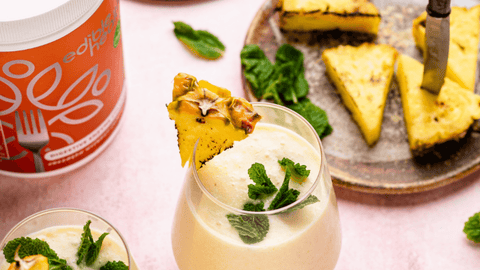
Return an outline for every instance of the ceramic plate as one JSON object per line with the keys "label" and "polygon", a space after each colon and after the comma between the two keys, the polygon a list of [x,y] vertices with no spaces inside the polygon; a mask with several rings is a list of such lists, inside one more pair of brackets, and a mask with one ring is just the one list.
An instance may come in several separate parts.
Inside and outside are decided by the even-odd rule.
{"label": "ceramic plate", "polygon": [[[380,193],[411,193],[425,191],[457,181],[480,168],[480,134],[470,131],[465,138],[457,142],[447,143],[432,153],[420,158],[414,158],[409,149],[399,90],[394,76],[385,110],[380,139],[374,147],[369,147],[364,140],[356,124],[343,104],[337,92],[325,75],[325,66],[320,56],[324,49],[342,44],[358,44],[372,39],[368,35],[345,33],[337,31],[325,33],[285,33],[278,30],[278,15],[275,10],[275,0],[267,0],[255,16],[246,35],[245,44],[258,44],[273,63],[277,48],[284,43],[289,43],[304,53],[305,75],[310,87],[309,98],[317,105],[326,111],[334,132],[322,140],[333,181],[337,185],[365,192]],[[400,52],[422,61],[422,55],[415,46],[412,34],[412,20],[425,11],[425,6],[395,4],[385,5],[377,4],[381,12],[382,20],[379,33],[374,42],[390,44]],[[242,73],[242,79],[247,98],[252,101],[256,101]],[[480,89],[477,83],[476,92]]]}

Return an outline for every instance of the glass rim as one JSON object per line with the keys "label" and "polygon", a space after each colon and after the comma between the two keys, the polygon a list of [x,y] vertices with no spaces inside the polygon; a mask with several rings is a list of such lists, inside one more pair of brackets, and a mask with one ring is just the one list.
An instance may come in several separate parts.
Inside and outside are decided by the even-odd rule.
{"label": "glass rim", "polygon": [[57,212],[77,212],[94,216],[103,222],[104,222],[114,230],[118,235],[121,241],[125,248],[127,254],[128,264],[129,269],[131,269],[132,261],[131,254],[127,244],[124,238],[118,229],[105,219],[97,214],[89,211],[77,208],[67,207],[61,207],[57,208],[52,208],[39,211],[32,214],[23,219],[19,222],[11,229],[7,233],[0,243],[0,248],[3,249],[8,242],[6,242],[7,238],[19,228],[23,225],[36,218],[42,216],[52,213]]}
{"label": "glass rim", "polygon": [[265,102],[250,102],[254,106],[267,107],[281,110],[296,117],[299,120],[313,133],[319,148],[320,160],[320,168],[312,185],[305,194],[294,202],[281,208],[259,212],[255,211],[247,211],[233,207],[221,201],[208,191],[201,181],[196,168],[196,151],[200,138],[196,141],[192,155],[192,161],[190,165],[193,175],[197,184],[205,195],[216,204],[223,208],[239,214],[248,215],[272,215],[281,213],[290,209],[301,203],[310,196],[312,192],[316,189],[325,169],[324,151],[323,146],[317,132],[309,122],[302,116],[293,110],[281,105]]}

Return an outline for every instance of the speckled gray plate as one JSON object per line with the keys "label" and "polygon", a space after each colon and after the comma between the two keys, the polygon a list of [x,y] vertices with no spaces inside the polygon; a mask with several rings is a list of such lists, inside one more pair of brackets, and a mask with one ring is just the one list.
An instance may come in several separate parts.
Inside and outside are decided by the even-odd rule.
{"label": "speckled gray plate", "polygon": [[[245,44],[258,44],[273,63],[276,51],[282,43],[287,42],[303,52],[305,57],[306,78],[310,86],[309,98],[317,105],[326,111],[334,131],[322,140],[333,181],[337,185],[365,192],[380,193],[410,193],[423,191],[446,185],[459,180],[480,168],[480,135],[476,132],[469,132],[466,137],[458,142],[451,142],[443,145],[431,153],[420,158],[414,158],[409,149],[399,90],[394,77],[385,109],[380,139],[374,147],[369,147],[364,140],[356,124],[343,104],[337,92],[325,75],[325,66],[321,58],[322,51],[326,48],[342,44],[359,44],[364,41],[373,40],[369,36],[358,34],[348,34],[339,32],[317,33],[283,33],[277,28],[278,15],[275,11],[275,0],[267,0],[255,16],[247,33]],[[424,11],[426,7],[414,4],[406,5],[384,5],[376,3],[381,10],[382,20],[378,36],[374,42],[390,44],[400,52],[422,61],[421,55],[414,43],[412,33],[412,20]],[[248,99],[256,101],[243,74],[242,69],[242,76],[245,92]],[[477,83],[476,92],[480,89]]]}

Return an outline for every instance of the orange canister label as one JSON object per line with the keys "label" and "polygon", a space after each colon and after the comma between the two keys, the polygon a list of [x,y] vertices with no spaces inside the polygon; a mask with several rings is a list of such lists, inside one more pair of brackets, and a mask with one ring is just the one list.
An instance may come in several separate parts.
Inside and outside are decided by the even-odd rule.
{"label": "orange canister label", "polygon": [[49,43],[32,48],[16,51],[0,52],[0,171],[23,175],[66,170],[94,155],[109,138],[115,130],[122,115],[125,102],[124,72],[118,0],[104,0],[85,22],[69,33]]}

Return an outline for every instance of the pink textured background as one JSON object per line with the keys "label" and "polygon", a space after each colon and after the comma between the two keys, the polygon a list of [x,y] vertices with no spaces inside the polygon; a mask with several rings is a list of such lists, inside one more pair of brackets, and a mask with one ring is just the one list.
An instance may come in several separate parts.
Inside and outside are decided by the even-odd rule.
{"label": "pink textured background", "polygon": [[[112,144],[97,158],[82,168],[61,176],[39,180],[24,180],[0,176],[0,240],[17,223],[29,215],[41,210],[56,207],[75,207],[91,211],[104,217],[118,228],[126,239],[139,267],[143,269],[177,270],[170,243],[170,231],[176,203],[186,169],[181,168],[173,122],[169,120],[165,106],[171,99],[173,77],[179,72],[185,72],[231,90],[233,95],[243,96],[240,74],[240,54],[246,32],[256,12],[262,4],[261,0],[174,1],[143,1],[121,0],[122,33],[128,90],[127,102],[122,127]],[[475,173],[448,187],[420,194],[397,196],[363,194],[340,188],[336,188],[343,235],[343,244],[336,270],[365,269],[415,270],[458,269],[467,270],[480,269],[480,245],[468,241],[462,231],[464,222],[474,213],[480,211],[480,173]],[[217,61],[207,61],[194,57],[180,44],[173,34],[173,21],[181,20],[199,29],[206,29],[219,37],[227,48],[224,57]]]}

